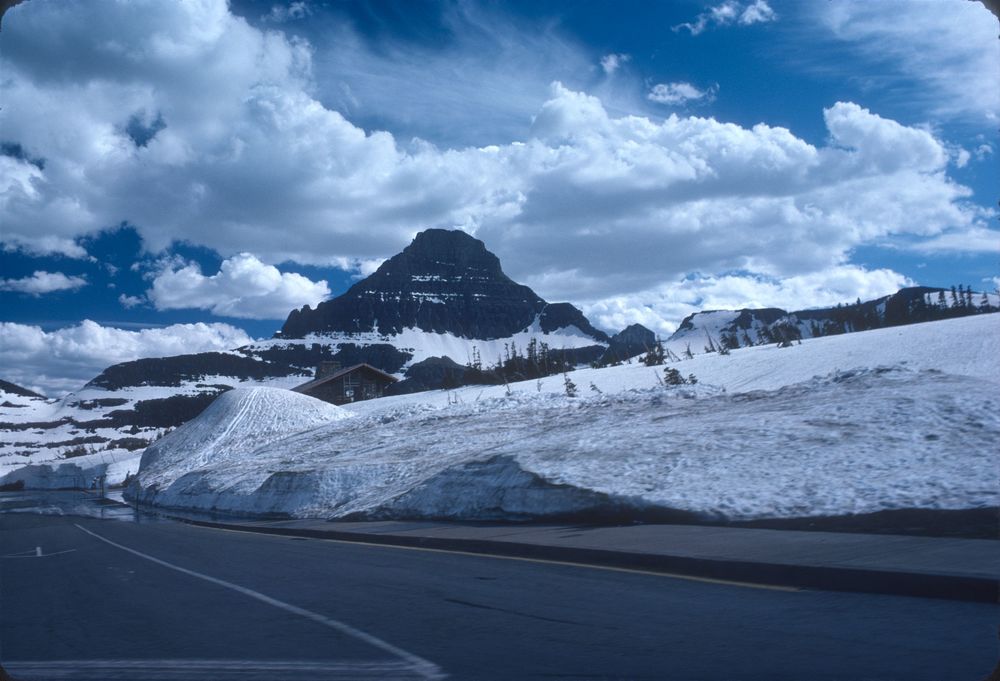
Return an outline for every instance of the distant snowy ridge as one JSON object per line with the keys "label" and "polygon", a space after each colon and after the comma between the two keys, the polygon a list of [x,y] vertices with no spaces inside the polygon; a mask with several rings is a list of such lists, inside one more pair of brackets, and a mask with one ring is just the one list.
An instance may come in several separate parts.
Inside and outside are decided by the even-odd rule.
{"label": "distant snowy ridge", "polygon": [[822,337],[1000,311],[1000,294],[968,291],[954,294],[944,290],[926,287],[910,287],[877,299],[833,307],[789,312],[778,308],[703,311],[687,316],[663,345],[673,354],[712,352],[720,347],[735,348],[792,340]]}
{"label": "distant snowy ridge", "polygon": [[[576,371],[569,375],[586,397],[567,397],[562,377],[502,386],[414,394],[350,405],[357,418],[291,429],[248,451],[253,437],[227,425],[225,438],[213,435],[227,418],[252,429],[254,420],[238,417],[237,398],[221,404],[211,429],[199,418],[159,441],[130,493],[145,501],[169,507],[302,517],[521,519],[608,512],[641,513],[667,509],[735,519],[863,513],[895,508],[971,508],[1000,505],[1000,488],[994,450],[1000,431],[997,317],[981,316],[804,341],[790,348],[758,347],[708,355],[670,365],[700,378],[699,384],[665,388],[657,383],[664,367],[624,366]],[[215,456],[191,462],[198,439],[216,437]],[[281,413],[259,417],[278,424],[286,412],[279,402],[268,403]]]}

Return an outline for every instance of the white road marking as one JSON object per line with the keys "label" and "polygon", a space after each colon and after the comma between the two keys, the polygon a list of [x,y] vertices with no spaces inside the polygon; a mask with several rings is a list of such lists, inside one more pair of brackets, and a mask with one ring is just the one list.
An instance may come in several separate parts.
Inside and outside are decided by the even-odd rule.
{"label": "white road marking", "polygon": [[10,554],[2,556],[4,558],[40,558],[54,556],[76,551],[76,549],[69,549],[46,554],[41,553],[41,547],[36,547],[35,551],[29,550],[15,554]]}
{"label": "white road marking", "polygon": [[186,681],[208,675],[213,679],[265,680],[272,681],[276,678],[291,681],[330,681],[342,679],[363,679],[396,680],[423,678],[407,662],[384,662],[360,660],[349,660],[333,662],[318,661],[165,659],[141,660],[97,660],[5,661],[7,671],[26,681],[58,679],[100,680],[141,678],[145,681]]}
{"label": "white road marking", "polygon": [[289,604],[243,586],[185,568],[173,564],[115,542],[91,531],[75,523],[78,529],[110,545],[165,567],[232,590],[262,602],[318,623],[367,643],[405,661],[413,671],[425,679],[442,679],[446,676],[437,665],[431,662],[347,624],[314,612]]}

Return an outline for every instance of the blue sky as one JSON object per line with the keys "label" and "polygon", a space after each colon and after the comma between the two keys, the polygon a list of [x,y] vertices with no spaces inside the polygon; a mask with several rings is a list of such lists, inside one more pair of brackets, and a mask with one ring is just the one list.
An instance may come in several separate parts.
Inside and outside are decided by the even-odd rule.
{"label": "blue sky", "polygon": [[217,349],[274,333],[290,309],[335,296],[427,227],[461,228],[484,240],[512,276],[551,300],[569,300],[610,331],[638,321],[664,334],[697,309],[750,306],[809,307],[881,295],[910,284],[996,288],[1000,247],[997,217],[1000,48],[998,20],[977,1],[809,3],[755,0],[653,2],[170,2],[94,3],[29,0],[4,14],[0,45],[0,221],[0,294],[4,364],[18,367],[49,393],[73,388],[110,363],[182,348]]}

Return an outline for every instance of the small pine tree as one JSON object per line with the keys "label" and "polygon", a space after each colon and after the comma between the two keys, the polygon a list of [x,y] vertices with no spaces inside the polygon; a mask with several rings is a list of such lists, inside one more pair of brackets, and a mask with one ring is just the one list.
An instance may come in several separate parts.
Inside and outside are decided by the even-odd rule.
{"label": "small pine tree", "polygon": [[989,311],[990,306],[988,297],[985,291],[983,291],[980,301],[979,307],[980,311],[985,312]]}
{"label": "small pine tree", "polygon": [[953,284],[950,289],[951,295],[951,308],[957,308],[959,305],[958,297],[957,296],[956,288]]}
{"label": "small pine tree", "polygon": [[688,343],[685,350],[683,354],[686,359],[693,359],[693,352],[692,352],[690,347],[690,343]]}
{"label": "small pine tree", "polygon": [[944,291],[943,289],[939,291],[937,301],[937,306],[942,309],[946,308],[947,304]]}
{"label": "small pine tree", "polygon": [[664,382],[668,385],[680,385],[687,382],[677,369],[668,366],[664,371]]}
{"label": "small pine tree", "polygon": [[665,353],[663,344],[661,339],[657,337],[653,348],[649,349],[643,359],[643,363],[647,366],[655,366],[662,365],[665,361]]}
{"label": "small pine tree", "polygon": [[688,376],[687,382],[693,385],[698,383],[698,380],[694,374],[693,373]]}
{"label": "small pine tree", "polygon": [[590,388],[594,393],[599,394],[603,394],[603,393],[592,381],[590,384]]}
{"label": "small pine tree", "polygon": [[568,375],[564,373],[564,384],[565,390],[567,397],[573,398],[577,396],[578,392],[577,387],[574,382],[570,379]]}

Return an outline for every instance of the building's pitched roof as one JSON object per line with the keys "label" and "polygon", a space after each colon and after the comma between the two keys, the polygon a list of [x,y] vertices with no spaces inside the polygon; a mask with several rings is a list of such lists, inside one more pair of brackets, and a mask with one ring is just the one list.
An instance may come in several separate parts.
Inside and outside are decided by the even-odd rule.
{"label": "building's pitched roof", "polygon": [[307,392],[328,382],[360,369],[367,370],[393,383],[399,380],[395,377],[367,363],[361,363],[349,367],[343,368],[320,378],[314,379],[291,389],[292,391],[302,393]]}

